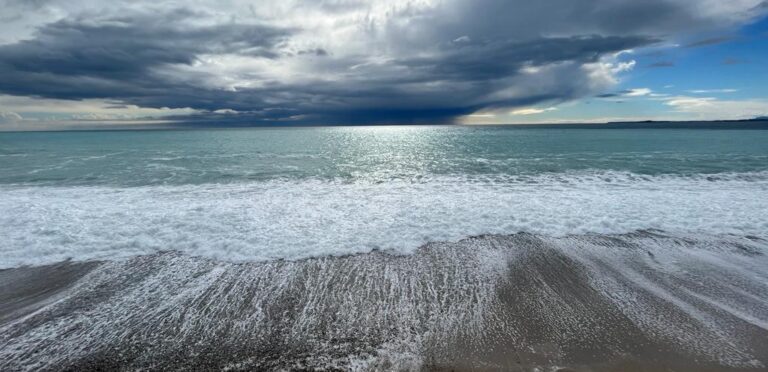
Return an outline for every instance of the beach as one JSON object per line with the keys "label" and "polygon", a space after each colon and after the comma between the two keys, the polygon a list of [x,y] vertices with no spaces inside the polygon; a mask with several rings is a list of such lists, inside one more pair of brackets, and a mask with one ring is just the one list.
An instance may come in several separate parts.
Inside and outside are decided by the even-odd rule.
{"label": "beach", "polygon": [[0,372],[308,371],[409,372],[768,372],[768,55],[768,0],[483,0],[150,0],[0,0]]}
{"label": "beach", "polygon": [[414,127],[387,127],[172,131],[11,133],[0,136],[0,332],[0,371],[172,370],[533,371],[757,371],[768,369],[768,235],[768,148],[768,132],[762,130]]}
{"label": "beach", "polygon": [[623,235],[585,235],[556,238],[526,234],[472,237],[455,243],[431,243],[408,256],[377,252],[338,257],[256,263],[229,263],[168,252],[109,262],[68,263],[0,271],[3,303],[0,331],[0,367],[5,370],[286,370],[319,369],[368,370],[564,370],[585,371],[640,370],[759,371],[767,365],[768,320],[766,258],[767,241],[754,237],[691,238],[668,235],[660,231],[641,231]]}

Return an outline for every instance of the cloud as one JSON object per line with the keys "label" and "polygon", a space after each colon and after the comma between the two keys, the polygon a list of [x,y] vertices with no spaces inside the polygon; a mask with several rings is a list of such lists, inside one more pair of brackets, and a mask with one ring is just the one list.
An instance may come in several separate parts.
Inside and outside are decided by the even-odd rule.
{"label": "cloud", "polygon": [[757,117],[768,116],[768,100],[762,99],[734,100],[722,100],[711,97],[696,97],[678,96],[667,99],[666,104],[672,107],[678,112],[689,114],[697,118],[704,120],[728,120],[749,119]]}
{"label": "cloud", "polygon": [[512,116],[513,115],[534,115],[557,110],[557,108],[553,107],[548,107],[550,108],[545,108],[541,109],[537,108],[529,108],[519,109],[511,111]]}
{"label": "cloud", "polygon": [[326,1],[292,0],[265,2],[256,7],[246,0],[200,0],[186,10],[171,2],[117,0],[113,2],[47,0],[33,2],[7,1],[4,11],[10,19],[0,27],[0,94],[71,102],[94,101],[152,110],[169,109],[188,110],[172,118],[202,124],[226,121],[250,125],[261,123],[446,123],[476,112],[546,107],[615,89],[621,75],[636,65],[625,51],[644,47],[692,32],[725,27],[755,18],[758,0],[741,0],[725,3],[709,0],[702,7],[683,0],[586,0],[577,4],[564,0],[544,4],[502,0],[487,0],[480,5],[470,0]]}
{"label": "cloud", "polygon": [[635,88],[613,93],[608,93],[597,95],[598,98],[608,98],[629,97],[641,97],[646,96],[653,95],[653,91],[648,88]]}
{"label": "cloud", "polygon": [[0,111],[0,125],[15,124],[23,120],[22,116],[14,112],[6,111]]}
{"label": "cloud", "polygon": [[701,89],[697,90],[690,90],[686,91],[689,93],[698,94],[706,94],[727,93],[733,93],[738,92],[738,89]]}
{"label": "cloud", "polygon": [[454,43],[469,43],[471,42],[471,38],[467,37],[469,36],[464,35],[453,40]]}
{"label": "cloud", "polygon": [[652,90],[647,88],[635,88],[637,89],[633,89],[626,91],[625,90],[624,96],[631,97],[635,97],[644,96],[648,95],[652,93]]}
{"label": "cloud", "polygon": [[674,67],[675,65],[675,63],[671,61],[660,61],[651,64],[647,66],[649,67],[654,68],[661,68]]}
{"label": "cloud", "polygon": [[162,67],[172,65],[192,65],[201,55],[236,53],[267,58],[275,58],[274,45],[287,35],[287,31],[266,26],[228,24],[208,26],[199,26],[187,24],[196,14],[181,10],[167,14],[143,12],[106,19],[66,19],[40,28],[35,38],[0,47],[0,91],[7,94],[62,99],[77,99],[100,98],[122,99],[131,104],[146,104],[151,107],[170,106],[178,107],[184,96],[185,85],[184,81],[172,81],[158,75]]}
{"label": "cloud", "polygon": [[[86,115],[102,115],[111,117],[134,118],[154,118],[193,114],[198,112],[190,108],[179,108],[171,109],[166,107],[156,108],[139,107],[134,105],[121,104],[110,101],[95,99],[87,99],[74,101],[69,100],[0,95],[0,107],[9,108],[13,107],[15,112],[20,113],[28,120],[46,116],[55,116],[68,117]],[[32,115],[32,113],[45,113],[45,115]]]}
{"label": "cloud", "polygon": [[700,47],[711,46],[728,42],[733,40],[734,38],[730,36],[725,36],[721,37],[717,37],[704,39],[693,42],[684,46],[687,48],[696,48]]}

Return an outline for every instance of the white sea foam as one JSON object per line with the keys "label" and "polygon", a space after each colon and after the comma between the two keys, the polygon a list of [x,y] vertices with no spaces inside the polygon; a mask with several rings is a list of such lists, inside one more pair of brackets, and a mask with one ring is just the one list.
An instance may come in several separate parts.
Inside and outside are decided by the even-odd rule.
{"label": "white sea foam", "polygon": [[65,260],[110,259],[169,250],[233,261],[252,261],[360,253],[378,249],[407,254],[428,241],[454,241],[470,235],[527,232],[557,236],[588,233],[622,233],[651,228],[684,233],[731,234],[765,236],[768,229],[768,177],[764,174],[737,174],[706,176],[647,176],[625,173],[590,172],[575,174],[557,174],[526,177],[432,177],[418,180],[366,181],[281,180],[247,183],[133,187],[78,187],[0,186],[0,268],[40,264]]}

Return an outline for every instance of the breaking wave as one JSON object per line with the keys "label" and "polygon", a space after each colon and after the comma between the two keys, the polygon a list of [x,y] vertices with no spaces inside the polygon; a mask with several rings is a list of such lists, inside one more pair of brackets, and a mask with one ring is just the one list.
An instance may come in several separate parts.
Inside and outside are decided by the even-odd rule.
{"label": "breaking wave", "polygon": [[764,237],[768,228],[768,172],[697,175],[645,175],[622,172],[591,172],[541,174],[534,176],[434,176],[408,179],[374,180],[277,180],[243,183],[188,185],[159,185],[135,187],[91,186],[42,187],[17,184],[0,186],[0,237],[0,268],[51,263],[68,259],[83,260],[121,258],[169,250],[228,261],[258,261],[346,255],[381,250],[407,255],[429,241],[454,241],[479,234],[509,234],[525,232],[557,237],[573,234],[619,234],[645,229],[658,229],[674,233]]}

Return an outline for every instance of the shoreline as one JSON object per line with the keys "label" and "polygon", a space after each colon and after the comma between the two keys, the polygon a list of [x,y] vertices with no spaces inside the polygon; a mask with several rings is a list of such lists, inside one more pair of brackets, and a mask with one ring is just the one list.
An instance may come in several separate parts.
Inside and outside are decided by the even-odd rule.
{"label": "shoreline", "polygon": [[231,370],[291,369],[520,370],[567,368],[578,371],[693,369],[708,371],[763,370],[768,363],[768,353],[760,347],[768,340],[768,275],[762,272],[768,247],[762,239],[750,245],[740,240],[695,240],[642,231],[618,236],[587,235],[556,238],[529,234],[477,236],[453,243],[430,243],[410,255],[393,255],[383,252],[290,261],[231,263],[167,252],[113,261],[71,262],[45,266],[0,270],[0,287],[14,290],[1,292],[2,300],[12,299],[0,312],[0,367],[10,370],[178,369]]}

